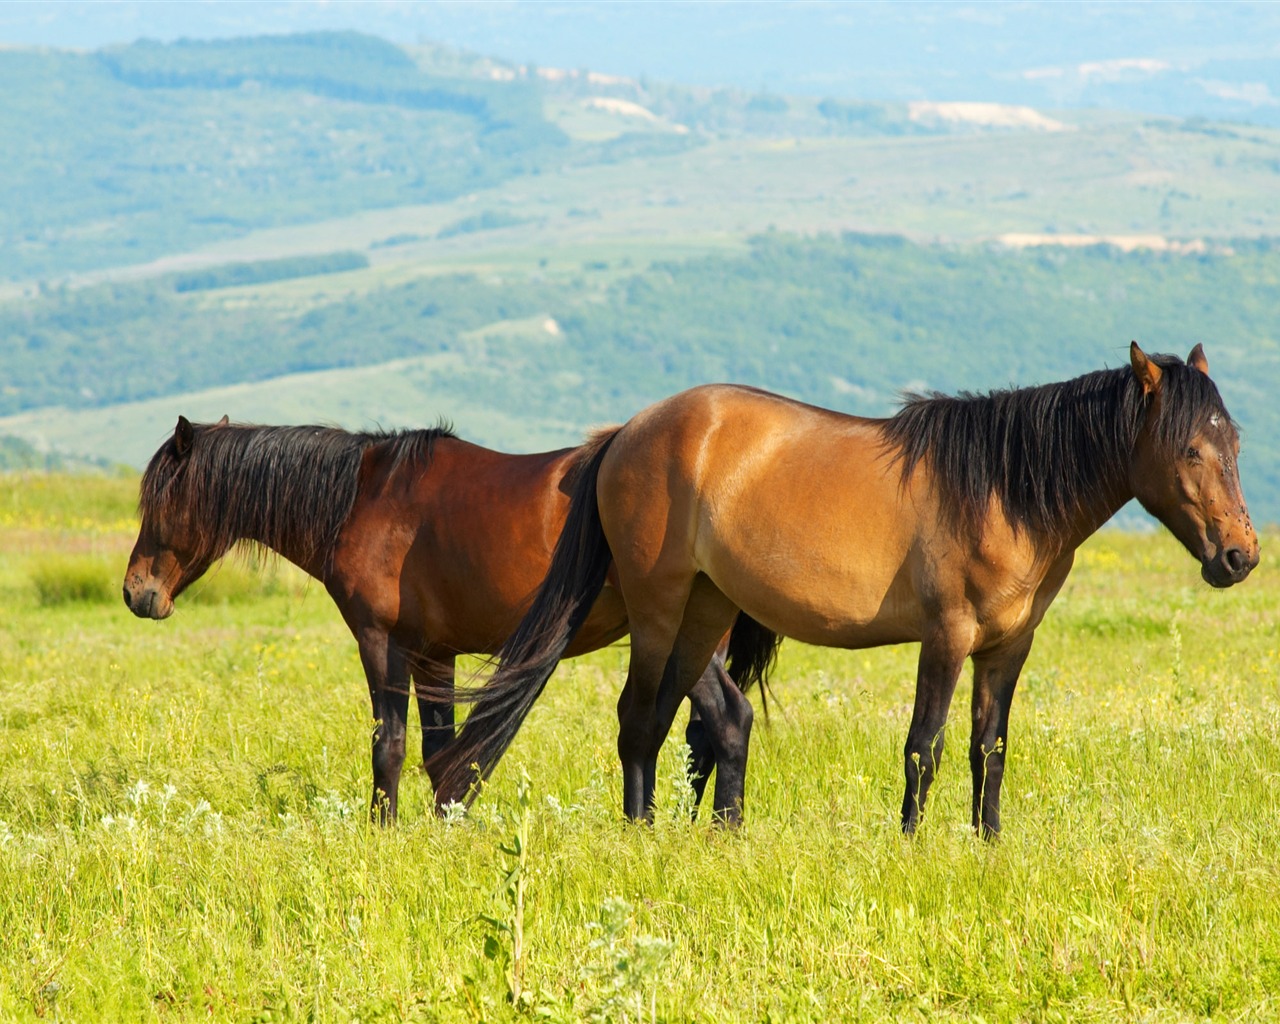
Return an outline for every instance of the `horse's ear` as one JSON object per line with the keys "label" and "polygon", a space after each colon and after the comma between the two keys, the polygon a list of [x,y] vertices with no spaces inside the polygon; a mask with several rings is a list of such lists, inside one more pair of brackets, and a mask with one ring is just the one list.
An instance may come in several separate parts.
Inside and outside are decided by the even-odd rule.
{"label": "horse's ear", "polygon": [[1207,376],[1209,375],[1209,367],[1207,359],[1204,352],[1202,344],[1197,343],[1187,358],[1187,364]]}
{"label": "horse's ear", "polygon": [[178,456],[185,456],[190,450],[194,441],[194,428],[186,417],[180,415],[174,432],[174,442]]}
{"label": "horse's ear", "polygon": [[215,426],[219,427],[223,427],[229,425],[229,418],[227,414],[224,414],[217,422]]}
{"label": "horse's ear", "polygon": [[1132,369],[1143,389],[1144,394],[1154,394],[1159,390],[1162,377],[1162,371],[1159,366],[1150,360],[1135,341],[1131,341],[1130,353]]}

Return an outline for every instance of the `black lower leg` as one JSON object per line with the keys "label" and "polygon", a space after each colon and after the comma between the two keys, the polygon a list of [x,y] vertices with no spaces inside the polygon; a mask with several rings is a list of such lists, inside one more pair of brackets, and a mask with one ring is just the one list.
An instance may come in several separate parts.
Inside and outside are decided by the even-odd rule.
{"label": "black lower leg", "polygon": [[967,653],[953,635],[941,628],[921,644],[913,717],[904,750],[905,787],[901,815],[902,831],[908,834],[914,833],[922,816],[928,792],[941,762],[944,744],[944,732],[950,704],[961,668]]}
{"label": "black lower leg", "polygon": [[1011,704],[1021,669],[1030,651],[1033,635],[1029,635],[996,652],[986,652],[973,658],[975,665],[970,758],[973,786],[971,826],[984,838],[992,838],[1000,832],[1000,796],[1008,744],[1008,729]]}
{"label": "black lower leg", "polygon": [[990,749],[981,744],[970,751],[971,770],[973,778],[972,827],[983,838],[994,838],[1000,831],[999,801],[1005,758],[1003,738],[997,738]]}
{"label": "black lower leg", "polygon": [[398,810],[398,787],[405,755],[406,725],[408,706],[408,692],[389,692],[385,690],[375,696],[374,702],[376,719],[372,741],[372,756],[374,783],[371,807],[371,817],[380,824],[386,825],[395,822]]}
{"label": "black lower leg", "polygon": [[696,706],[691,700],[691,709],[690,718],[685,730],[685,741],[689,749],[688,781],[694,795],[694,805],[692,814],[695,819],[712,772],[716,766],[715,754],[706,723],[702,719]]}
{"label": "black lower leg", "polygon": [[452,656],[419,663],[411,671],[417,698],[420,725],[422,730],[422,756],[424,769],[431,757],[450,743],[454,737],[455,710],[452,701],[442,696],[443,692],[453,693],[455,660]]}
{"label": "black lower leg", "polygon": [[932,737],[923,742],[924,736],[909,735],[904,754],[905,789],[901,815],[903,833],[914,833],[922,816],[927,794],[939,767],[944,745],[944,732],[940,728]]}

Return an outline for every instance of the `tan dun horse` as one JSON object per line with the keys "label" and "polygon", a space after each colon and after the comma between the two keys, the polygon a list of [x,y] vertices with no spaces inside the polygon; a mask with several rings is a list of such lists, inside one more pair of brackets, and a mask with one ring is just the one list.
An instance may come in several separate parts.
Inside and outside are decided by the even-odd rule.
{"label": "tan dun horse", "polygon": [[857,648],[917,641],[920,648],[914,711],[905,747],[904,831],[915,830],[943,751],[943,728],[965,658],[974,660],[970,754],[973,826],[988,835],[999,831],[999,795],[1007,746],[1010,703],[1036,628],[1068,575],[1076,547],[1135,496],[1200,562],[1203,579],[1219,588],[1246,578],[1260,556],[1237,475],[1238,435],[1197,345],[1186,363],[1172,356],[1148,356],[1134,343],[1129,366],[1054,384],[978,395],[914,397],[889,420],[849,417],[749,388],[713,385],[689,390],[643,411],[617,431],[599,436],[577,482],[564,535],[529,614],[512,635],[476,708],[482,728],[463,727],[456,744],[432,762],[445,793],[461,798],[473,781],[472,765],[491,771],[573,634],[564,625],[596,599],[612,558],[632,626],[631,666],[618,704],[625,812],[632,818],[652,818],[655,760],[679,703],[740,609],[774,633],[817,645]]}
{"label": "tan dun horse", "polygon": [[[410,679],[418,696],[424,763],[453,739],[452,689],[455,654],[497,652],[545,574],[569,504],[568,483],[580,465],[582,448],[528,455],[501,454],[461,440],[444,428],[393,433],[355,433],[313,426],[257,426],[229,424],[225,417],[218,424],[194,425],[181,417],[172,436],[155,452],[139,489],[141,529],[124,578],[124,602],[139,618],[164,619],[172,613],[175,598],[241,540],[275,551],[323,583],[357,641],[373,704],[373,813],[383,821],[394,819],[405,748]],[[737,806],[718,803],[742,792],[752,709],[716,658],[690,697],[702,719],[689,727],[699,766],[698,795],[717,759],[716,811],[736,818]],[[607,586],[594,598],[566,655],[580,654],[611,643],[627,633],[626,611],[617,589]],[[744,619],[739,632],[754,635],[760,628]],[[749,679],[763,670],[743,663],[742,674]],[[437,786],[437,808],[447,801]]]}

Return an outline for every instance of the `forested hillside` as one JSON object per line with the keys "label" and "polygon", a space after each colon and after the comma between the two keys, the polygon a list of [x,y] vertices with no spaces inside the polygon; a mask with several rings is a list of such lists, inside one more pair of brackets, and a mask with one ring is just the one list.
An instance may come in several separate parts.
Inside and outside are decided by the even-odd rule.
{"label": "forested hillside", "polygon": [[528,82],[493,83],[428,75],[399,47],[351,32],[211,42],[145,43],[90,53],[0,50],[0,135],[6,152],[0,171],[7,199],[0,211],[0,277],[34,277],[144,259],[256,227],[301,222],[372,207],[437,200],[533,170],[569,143],[565,135],[543,118],[538,91]]}
{"label": "forested hillside", "polygon": [[[145,260],[256,229],[309,222],[365,210],[435,202],[564,166],[587,165],[688,148],[709,132],[745,131],[899,135],[946,130],[909,122],[903,104],[828,104],[668,86],[643,87],[630,81],[596,83],[577,75],[545,78],[442,49],[424,47],[416,54],[380,39],[346,31],[211,41],[147,42],[88,53],[0,48],[0,137],[4,150],[0,177],[7,199],[0,211],[0,278],[33,279]],[[594,96],[650,101],[661,114],[682,119],[679,130],[652,114],[619,118],[610,106],[589,107]],[[549,102],[575,133],[574,139],[547,115]]]}
{"label": "forested hillside", "polygon": [[[901,389],[977,389],[1050,381],[1124,361],[1129,340],[1182,355],[1203,341],[1224,394],[1246,433],[1245,478],[1252,499],[1265,519],[1280,520],[1280,418],[1268,384],[1280,378],[1274,311],[1280,303],[1280,250],[1265,242],[1241,241],[1201,255],[1126,254],[1112,247],[1017,249],[989,246],[920,246],[899,238],[850,234],[810,238],[775,233],[755,237],[747,254],[665,263],[598,282],[456,275],[423,278],[283,310],[265,295],[246,303],[243,288],[178,291],[181,279],[57,292],[21,307],[0,307],[0,377],[8,382],[0,406],[7,414],[52,405],[87,409],[298,372],[375,364],[408,357],[453,354],[459,361],[434,373],[437,388],[532,423],[547,419],[579,426],[624,418],[650,401],[703,381],[732,380],[770,387],[823,405],[873,416],[890,411]],[[509,447],[522,448],[522,437],[479,420],[457,424],[466,435]],[[553,331],[542,335],[480,330],[490,325],[537,316],[551,317]],[[364,395],[370,419],[383,417],[376,391]],[[414,423],[451,410],[423,408]]]}

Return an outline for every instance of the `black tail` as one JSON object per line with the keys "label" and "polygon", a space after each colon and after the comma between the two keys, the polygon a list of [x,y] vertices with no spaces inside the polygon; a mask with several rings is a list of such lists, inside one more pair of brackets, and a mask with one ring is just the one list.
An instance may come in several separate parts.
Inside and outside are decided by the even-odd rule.
{"label": "black tail", "polygon": [[571,492],[569,512],[545,579],[534,597],[532,606],[500,650],[497,669],[487,684],[470,694],[459,691],[458,698],[475,700],[471,712],[458,736],[425,765],[435,785],[437,807],[456,801],[469,804],[476,794],[475,783],[488,778],[515,735],[604,586],[612,556],[602,529],[595,490],[601,463],[619,427],[595,437],[585,448]]}
{"label": "black tail", "polygon": [[761,687],[763,696],[767,690],[768,676],[774,666],[782,637],[763,626],[744,612],[739,612],[731,631],[726,660],[726,666],[728,673],[740,690],[745,692],[758,683]]}

